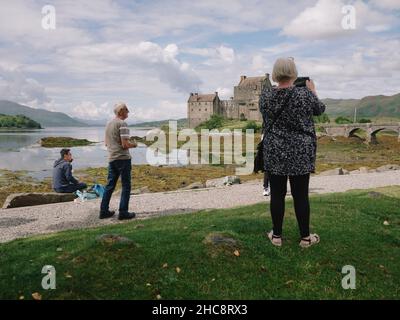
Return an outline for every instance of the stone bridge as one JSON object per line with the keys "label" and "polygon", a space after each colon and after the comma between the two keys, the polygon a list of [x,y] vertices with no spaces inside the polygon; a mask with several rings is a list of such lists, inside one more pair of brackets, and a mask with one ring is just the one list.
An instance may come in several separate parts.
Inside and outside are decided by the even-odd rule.
{"label": "stone bridge", "polygon": [[349,137],[354,136],[355,131],[359,129],[366,131],[367,135],[367,141],[365,142],[372,143],[377,143],[376,136],[377,133],[383,130],[389,130],[394,131],[398,133],[398,140],[400,143],[400,122],[398,123],[383,124],[363,123],[356,123],[339,125],[331,124],[323,124],[322,126],[325,130],[326,133],[330,136],[340,136]]}

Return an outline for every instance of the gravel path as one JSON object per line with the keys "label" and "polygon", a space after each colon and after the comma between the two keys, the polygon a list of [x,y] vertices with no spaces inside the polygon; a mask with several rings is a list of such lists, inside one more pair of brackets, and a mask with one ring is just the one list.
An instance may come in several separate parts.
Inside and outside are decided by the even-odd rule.
{"label": "gravel path", "polygon": [[[98,220],[99,199],[82,203],[65,203],[10,209],[0,209],[0,242],[6,242],[18,238],[39,234],[50,233],[68,229],[76,229],[120,223],[115,217],[104,220]],[[156,216],[179,213],[186,213],[206,209],[227,208],[258,203],[270,199],[262,196],[262,183],[260,179],[242,184],[218,188],[146,194],[131,196],[130,209],[138,213],[138,220]],[[367,189],[395,185],[400,185],[400,170],[377,173],[372,173],[352,175],[332,176],[312,176],[310,184],[310,193],[321,193],[342,192],[353,189]],[[111,202],[110,208],[114,210],[118,208],[119,198],[114,197]]]}

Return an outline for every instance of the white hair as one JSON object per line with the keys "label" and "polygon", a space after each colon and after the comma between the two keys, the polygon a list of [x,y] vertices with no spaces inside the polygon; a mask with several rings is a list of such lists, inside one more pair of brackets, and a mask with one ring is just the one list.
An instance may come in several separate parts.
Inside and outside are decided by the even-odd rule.
{"label": "white hair", "polygon": [[123,108],[127,108],[127,105],[125,103],[121,102],[117,103],[114,106],[114,113],[117,117],[118,116],[120,112]]}
{"label": "white hair", "polygon": [[296,79],[298,75],[297,69],[293,58],[291,57],[287,57],[289,58],[278,58],[273,66],[272,79],[275,82],[280,82],[289,80]]}

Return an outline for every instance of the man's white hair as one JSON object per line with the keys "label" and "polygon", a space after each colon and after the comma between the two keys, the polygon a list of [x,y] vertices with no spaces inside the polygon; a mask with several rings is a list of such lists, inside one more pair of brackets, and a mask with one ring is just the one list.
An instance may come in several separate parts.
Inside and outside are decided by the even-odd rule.
{"label": "man's white hair", "polygon": [[117,103],[114,106],[114,114],[118,116],[120,112],[123,108],[127,108],[127,105],[125,103],[121,102]]}

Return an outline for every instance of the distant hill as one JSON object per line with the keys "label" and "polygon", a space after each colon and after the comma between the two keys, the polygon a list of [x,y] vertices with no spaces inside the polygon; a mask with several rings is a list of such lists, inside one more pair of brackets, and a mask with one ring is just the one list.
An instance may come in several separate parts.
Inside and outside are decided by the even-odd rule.
{"label": "distant hill", "polygon": [[105,126],[107,124],[108,120],[104,119],[98,120],[90,120],[77,118],[73,117],[73,119],[77,121],[85,124],[89,126]]}
{"label": "distant hill", "polygon": [[361,99],[325,99],[321,100],[327,105],[326,113],[330,116],[336,117],[339,116],[353,117],[355,107],[357,107],[357,118],[395,118],[400,119],[400,93],[392,96],[385,96],[381,95],[375,96],[368,96]]}
{"label": "distant hill", "polygon": [[17,103],[5,100],[0,100],[0,114],[11,115],[23,115],[41,124],[42,127],[83,127],[87,126],[86,124],[78,121],[61,112],[52,112],[47,110],[41,109],[36,109],[29,107],[21,105]]}
{"label": "distant hill", "polygon": [[164,125],[168,125],[169,121],[177,121],[177,124],[178,128],[182,128],[186,126],[187,120],[186,118],[182,118],[180,119],[172,119],[157,121],[146,122],[131,124],[133,125],[128,125],[131,127],[155,127],[159,128],[163,126]]}

